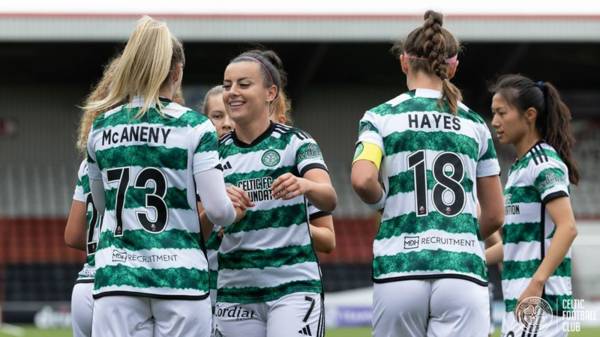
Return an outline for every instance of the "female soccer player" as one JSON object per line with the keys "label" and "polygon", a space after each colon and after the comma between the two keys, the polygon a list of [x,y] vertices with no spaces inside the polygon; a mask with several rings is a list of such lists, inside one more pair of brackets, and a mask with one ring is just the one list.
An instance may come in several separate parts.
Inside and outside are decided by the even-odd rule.
{"label": "female soccer player", "polygon": [[73,336],[78,337],[90,337],[92,330],[93,301],[92,294],[95,270],[94,255],[96,247],[98,235],[101,223],[101,219],[94,205],[90,191],[89,180],[87,174],[87,163],[84,159],[80,165],[78,172],[78,177],[74,193],[71,207],[65,229],[65,242],[69,246],[86,252],[86,261],[82,269],[79,273],[72,291],[71,303],[72,323]]}
{"label": "female soccer player", "polygon": [[95,119],[88,140],[88,172],[93,199],[99,212],[104,212],[103,225],[95,258],[97,267],[94,290],[93,336],[210,336],[211,314],[208,293],[208,277],[207,262],[198,239],[200,230],[196,205],[196,185],[209,220],[225,227],[244,214],[243,210],[234,208],[227,194],[218,160],[216,132],[209,120],[196,112],[171,101],[181,84],[185,60],[181,43],[172,35],[164,23],[145,17],[139,21],[118,62],[107,97],[89,103],[85,108],[97,111],[107,111]]}
{"label": "female soccer player", "polygon": [[[71,304],[73,337],[90,337],[92,330],[93,302],[92,294],[95,271],[95,261],[94,256],[97,245],[99,231],[101,224],[101,217],[95,208],[90,190],[88,175],[87,163],[85,159],[80,165],[72,203],[65,229],[65,241],[68,246],[85,251],[87,256],[83,268],[79,273],[72,291]],[[111,61],[105,70],[101,79],[87,98],[85,103],[106,97],[111,80],[118,61],[118,57]],[[88,135],[91,127],[92,117],[99,114],[93,111],[85,111],[81,123],[77,148],[85,156]]]}
{"label": "female soccer player", "polygon": [[[336,244],[333,217],[330,212],[325,212],[320,210],[310,203],[308,206],[309,218],[310,222],[309,223],[310,232],[315,250],[322,253],[331,253],[335,248]],[[290,111],[291,107],[291,104],[285,92],[281,91],[279,95],[281,96],[271,115],[271,119],[273,122],[292,126],[293,124]]]}
{"label": "female soccer player", "polygon": [[202,105],[202,112],[208,117],[215,127],[219,138],[234,129],[235,125],[225,107],[223,100],[223,87],[219,85],[210,89],[205,95]]}
{"label": "female soccer player", "polygon": [[[208,117],[215,127],[218,137],[220,138],[233,129],[235,125],[228,113],[223,102],[223,87],[219,85],[210,89],[205,95],[201,108],[204,115]],[[203,229],[204,237],[207,237],[206,246],[209,274],[209,284],[211,304],[214,310],[216,300],[218,261],[217,256],[222,237],[221,228],[211,224],[207,224],[201,223]]]}
{"label": "female soccer player", "polygon": [[[392,49],[398,52],[402,70],[407,76],[408,92],[367,111],[360,122],[358,142],[351,176],[353,187],[361,199],[377,210],[383,209],[381,225],[374,242],[373,276],[374,280],[374,336],[487,336],[489,329],[487,275],[482,240],[498,229],[504,217],[498,162],[489,131],[483,119],[462,103],[460,91],[450,81],[457,69],[459,44],[449,31],[442,28],[443,18],[439,12],[427,11],[423,26],[413,30],[402,44],[398,44]],[[476,204],[478,200],[481,207],[480,225],[477,218]],[[383,186],[379,181],[380,167]]]}
{"label": "female soccer player", "polygon": [[323,211],[333,211],[337,199],[318,145],[309,135],[298,129],[271,122],[269,117],[280,97],[286,77],[279,58],[273,51],[248,51],[234,58],[226,68],[224,76],[224,101],[236,126],[235,130],[220,140],[219,151],[226,182],[244,189],[250,196],[254,204],[241,220],[226,228],[219,252],[218,292],[216,310],[216,335],[249,337],[310,335],[322,337],[324,326],[321,294],[322,288],[318,263],[311,242],[306,207],[307,200]]}
{"label": "female soccer player", "polygon": [[[544,299],[549,305],[553,315],[560,316],[572,307],[570,247],[577,234],[574,217],[569,197],[569,183],[578,184],[579,173],[571,152],[574,142],[570,125],[571,114],[555,87],[547,82],[534,82],[523,75],[503,75],[493,87],[492,111],[494,115],[492,122],[501,143],[514,145],[518,157],[511,167],[504,193],[506,204],[506,217],[502,232],[503,240],[503,261],[502,284],[506,311],[503,322],[502,336],[535,335],[539,332],[542,336],[566,336],[568,332],[563,327],[564,320],[548,315],[545,320],[540,314],[541,321],[528,322],[524,325],[524,308],[531,303],[531,297]],[[502,258],[502,251],[499,244],[487,250],[494,251]]]}

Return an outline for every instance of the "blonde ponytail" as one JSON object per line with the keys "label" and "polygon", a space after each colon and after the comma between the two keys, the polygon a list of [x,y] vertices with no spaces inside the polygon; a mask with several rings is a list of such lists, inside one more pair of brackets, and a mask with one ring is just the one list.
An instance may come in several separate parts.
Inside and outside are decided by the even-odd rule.
{"label": "blonde ponytail", "polygon": [[168,78],[177,63],[183,63],[183,49],[180,42],[172,36],[166,24],[145,16],[139,20],[135,29],[131,35],[123,52],[117,63],[109,90],[105,97],[87,103],[83,111],[106,111],[135,97],[142,97],[144,101],[142,106],[135,118],[141,117],[152,106],[156,105],[161,106],[159,99],[159,91]]}
{"label": "blonde ponytail", "polygon": [[84,104],[82,117],[80,121],[78,132],[78,137],[76,145],[77,149],[84,155],[86,154],[88,136],[93,122],[101,113],[105,112],[105,110],[94,110],[87,107],[93,102],[101,100],[107,97],[110,87],[119,60],[118,56],[108,63],[104,70],[101,80],[96,84],[92,91],[87,97]]}

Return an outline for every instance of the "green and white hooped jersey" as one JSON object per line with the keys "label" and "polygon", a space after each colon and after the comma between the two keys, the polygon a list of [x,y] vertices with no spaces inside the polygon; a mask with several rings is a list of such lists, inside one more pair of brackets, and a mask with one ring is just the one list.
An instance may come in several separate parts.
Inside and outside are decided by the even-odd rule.
{"label": "green and white hooped jersey", "polygon": [[216,301],[217,282],[218,270],[218,252],[222,239],[218,235],[219,230],[222,228],[218,226],[214,226],[212,230],[206,243],[206,252],[208,264],[209,272],[209,282],[210,296],[213,307]]}
{"label": "green and white hooped jersey", "polygon": [[243,219],[225,228],[224,235],[218,254],[218,302],[239,303],[262,303],[275,300],[289,294],[299,292],[322,293],[320,270],[309,232],[307,205],[304,195],[288,200],[274,200],[271,194],[271,187],[274,180],[285,173],[292,173],[301,177],[309,170],[315,168],[327,170],[319,147],[313,139],[301,130],[272,122],[269,128],[251,144],[244,144],[237,139],[234,132],[222,137],[218,147],[226,183],[235,185],[245,190],[256,205],[249,209]]}
{"label": "green and white hooped jersey", "polygon": [[[218,252],[222,239],[217,235],[221,227],[215,226],[212,231],[206,243],[206,247],[209,270],[209,278],[211,297],[212,302],[213,300],[213,305],[216,300],[217,292],[218,264]],[[322,211],[317,208],[313,205],[309,203],[308,206],[309,220],[312,221],[321,217],[331,215],[331,213]]]}
{"label": "green and white hooped jersey", "polygon": [[163,298],[200,299],[208,296],[208,265],[202,246],[196,202],[196,190],[193,174],[219,166],[215,128],[205,116],[173,102],[165,101],[160,113],[156,107],[152,107],[140,118],[135,117],[143,103],[141,99],[137,98],[129,103],[118,107],[98,117],[95,121],[89,138],[88,149],[89,177],[102,177],[105,191],[106,207],[96,258],[95,298],[107,295],[136,295]]}
{"label": "green and white hooped jersey", "polygon": [[[569,176],[567,167],[554,149],[544,142],[539,142],[511,166],[507,183],[504,190],[505,202],[505,221],[503,228],[504,265],[502,272],[502,285],[506,312],[514,311],[518,299],[526,288],[547,252],[556,228],[544,205],[553,199],[569,196]],[[571,276],[571,249],[565,258],[545,283],[543,297],[550,305],[554,315],[562,315],[563,311],[570,310],[572,297]]]}
{"label": "green and white hooped jersey", "polygon": [[[438,103],[441,92],[427,89],[416,89],[403,94],[366,112],[359,125],[359,142],[367,142],[377,145],[383,152],[381,174],[387,195],[381,225],[374,242],[373,282],[387,282],[410,279],[445,278],[451,277],[469,280],[481,285],[487,284],[487,270],[476,212],[476,178],[497,175],[500,170],[490,133],[483,119],[461,102],[456,116],[452,114],[447,106],[440,107]],[[359,143],[357,154],[362,149]]]}
{"label": "green and white hooped jersey", "polygon": [[72,199],[85,203],[86,209],[86,261],[82,269],[78,274],[76,283],[86,283],[94,281],[95,271],[95,253],[102,220],[99,216],[93,202],[89,183],[87,161],[83,160],[80,165],[78,172],[78,177],[73,197]]}

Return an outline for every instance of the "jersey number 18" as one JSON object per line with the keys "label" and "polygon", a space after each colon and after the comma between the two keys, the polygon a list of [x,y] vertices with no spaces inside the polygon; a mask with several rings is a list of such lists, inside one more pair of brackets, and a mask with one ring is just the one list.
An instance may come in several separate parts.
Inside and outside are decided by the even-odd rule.
{"label": "jersey number 18", "polygon": [[[464,167],[460,157],[456,153],[446,152],[438,155],[433,162],[433,189],[432,194],[434,207],[443,215],[449,217],[455,216],[461,212],[465,204],[465,192],[463,186],[459,183],[463,180]],[[417,216],[426,216],[428,213],[427,197],[428,183],[426,165],[425,151],[421,150],[411,154],[408,158],[409,164],[409,168],[414,168],[415,204]]]}

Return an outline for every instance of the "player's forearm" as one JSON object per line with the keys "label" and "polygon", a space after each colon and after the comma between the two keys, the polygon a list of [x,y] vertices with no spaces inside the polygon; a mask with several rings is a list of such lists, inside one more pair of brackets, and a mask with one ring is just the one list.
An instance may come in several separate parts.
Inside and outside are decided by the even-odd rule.
{"label": "player's forearm", "polygon": [[208,239],[211,233],[214,226],[214,225],[208,218],[205,211],[201,211],[199,215],[200,223],[203,236],[204,240]]}
{"label": "player's forearm", "polygon": [[234,222],[236,215],[235,210],[227,194],[222,172],[216,168],[204,171],[193,174],[197,186],[201,186],[198,192],[203,205],[205,214],[210,223],[217,224],[221,226],[226,226]]}
{"label": "player's forearm", "polygon": [[352,186],[355,191],[362,201],[368,204],[374,204],[379,201],[384,193],[383,189],[379,181],[378,171],[375,165],[369,161],[362,161],[355,162],[352,168],[351,179]]}
{"label": "player's forearm", "polygon": [[333,187],[328,183],[322,183],[313,181],[306,179],[307,183],[307,189],[305,195],[312,204],[319,209],[326,212],[331,212],[335,209],[337,202],[337,195]]}
{"label": "player's forearm", "polygon": [[502,242],[498,242],[496,243],[485,250],[485,256],[487,265],[494,265],[499,263],[503,261],[503,246]]}
{"label": "player's forearm", "polygon": [[72,248],[84,251],[86,250],[86,205],[84,202],[73,200],[67,221],[64,234],[64,238],[66,245]]}
{"label": "player's forearm", "polygon": [[499,177],[495,176],[477,178],[477,199],[479,203],[481,214],[479,215],[480,231],[481,236],[484,240],[486,239],[500,228],[504,222],[504,199],[502,193],[502,187]]}
{"label": "player's forearm", "polygon": [[335,248],[336,243],[335,240],[335,235],[333,231],[328,228],[322,227],[317,227],[313,225],[310,225],[310,231],[313,242],[314,248],[319,252],[327,253],[331,253]]}
{"label": "player's forearm", "polygon": [[577,235],[577,231],[574,223],[572,224],[565,224],[557,227],[548,250],[547,254],[535,273],[533,277],[534,280],[541,283],[545,283],[564,259],[574,240]]}

